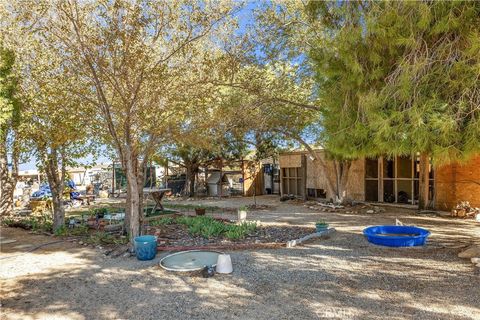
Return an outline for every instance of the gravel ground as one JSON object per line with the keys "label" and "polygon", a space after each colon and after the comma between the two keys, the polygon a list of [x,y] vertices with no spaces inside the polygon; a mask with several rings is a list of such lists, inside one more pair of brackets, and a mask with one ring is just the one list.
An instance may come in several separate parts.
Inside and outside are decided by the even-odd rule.
{"label": "gravel ground", "polygon": [[[462,248],[480,240],[480,226],[476,222],[417,215],[407,210],[390,208],[384,213],[373,215],[356,215],[315,212],[301,205],[279,203],[274,197],[260,197],[259,202],[275,206],[270,210],[253,212],[250,217],[268,224],[310,226],[315,220],[326,219],[338,232],[329,239],[312,241],[306,245],[292,249],[243,251],[231,252],[235,273],[206,279],[196,276],[168,272],[158,267],[158,261],[164,254],[149,262],[141,262],[133,258],[106,258],[96,250],[71,243],[60,243],[27,252],[32,246],[57,240],[51,237],[30,234],[22,230],[3,228],[1,235],[4,239],[16,239],[16,242],[2,245],[0,264],[1,319],[326,319],[480,319],[480,277],[473,264],[456,256]],[[419,248],[387,248],[371,245],[363,238],[361,231],[366,225],[392,223],[396,217],[406,223],[428,228],[432,233],[431,240],[427,246]],[[234,208],[252,200],[239,198],[212,202],[216,205]]]}

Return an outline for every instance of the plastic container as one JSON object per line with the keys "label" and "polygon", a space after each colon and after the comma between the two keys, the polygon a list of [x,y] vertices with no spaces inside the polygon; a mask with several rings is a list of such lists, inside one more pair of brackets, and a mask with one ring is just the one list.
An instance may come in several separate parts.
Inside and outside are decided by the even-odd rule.
{"label": "plastic container", "polygon": [[430,234],[429,230],[413,226],[406,226],[385,225],[381,226],[374,226],[366,228],[363,232],[369,242],[379,245],[393,247],[408,247],[425,245],[427,238]]}
{"label": "plastic container", "polygon": [[226,254],[222,254],[218,255],[216,267],[216,272],[222,274],[228,274],[233,272],[233,269],[230,255]]}
{"label": "plastic container", "polygon": [[156,256],[157,250],[157,240],[155,236],[149,235],[145,235],[143,236],[135,237],[134,242],[135,251],[137,259],[140,260],[152,260]]}
{"label": "plastic container", "polygon": [[316,231],[317,233],[322,232],[328,230],[329,226],[328,224],[324,224],[322,225],[316,224]]}

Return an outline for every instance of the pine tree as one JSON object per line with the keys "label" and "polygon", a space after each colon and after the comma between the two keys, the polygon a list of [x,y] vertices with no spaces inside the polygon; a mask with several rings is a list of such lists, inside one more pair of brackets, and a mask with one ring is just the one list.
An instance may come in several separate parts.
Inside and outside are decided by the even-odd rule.
{"label": "pine tree", "polygon": [[[324,28],[323,33],[309,55],[315,61],[317,78],[320,87],[323,124],[323,136],[327,149],[334,154],[349,158],[388,155],[411,155],[420,151],[424,169],[430,156],[436,164],[467,159],[480,151],[480,80],[480,4],[476,2],[334,2],[324,3],[312,2],[309,7],[312,19],[320,20]],[[421,177],[420,207],[425,206],[428,192],[428,172],[424,171]]]}

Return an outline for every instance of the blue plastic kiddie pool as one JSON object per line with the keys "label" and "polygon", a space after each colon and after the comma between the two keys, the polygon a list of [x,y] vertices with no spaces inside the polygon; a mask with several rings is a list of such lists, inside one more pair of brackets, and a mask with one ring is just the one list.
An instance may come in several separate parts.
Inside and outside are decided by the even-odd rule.
{"label": "blue plastic kiddie pool", "polygon": [[425,245],[427,238],[430,234],[429,230],[413,226],[406,226],[385,225],[381,226],[373,226],[365,228],[363,232],[369,242],[378,245],[393,247],[408,247]]}

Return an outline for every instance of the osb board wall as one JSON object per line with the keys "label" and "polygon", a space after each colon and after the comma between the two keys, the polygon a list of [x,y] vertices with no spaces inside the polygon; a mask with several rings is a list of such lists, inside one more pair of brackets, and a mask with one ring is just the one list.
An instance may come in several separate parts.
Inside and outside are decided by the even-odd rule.
{"label": "osb board wall", "polygon": [[455,205],[461,201],[469,201],[471,206],[476,207],[480,207],[480,154],[468,162],[463,164],[452,164],[443,166],[436,168],[435,176],[436,184],[435,205],[438,210],[451,210]]}
{"label": "osb board wall", "polygon": [[302,154],[283,154],[279,155],[279,162],[280,168],[286,168],[301,167],[301,160]]}
{"label": "osb board wall", "polygon": [[244,161],[243,173],[244,177],[244,196],[254,196],[254,189],[257,196],[263,194],[264,176],[262,169],[261,163],[255,163],[255,171],[252,167],[253,163],[249,161]]}
{"label": "osb board wall", "polygon": [[[360,160],[354,160],[350,168],[349,177],[346,190],[346,197],[354,200],[365,201],[365,181],[364,183],[365,168],[364,159]],[[327,180],[324,170],[319,166],[314,164],[314,163],[307,155],[307,177],[306,182],[307,188],[322,189],[327,191],[327,198],[333,198],[333,195],[328,193]],[[335,174],[333,162],[325,159],[324,152],[318,150],[317,156],[322,158],[326,162],[328,170],[327,170],[330,177],[331,181],[335,182]]]}

